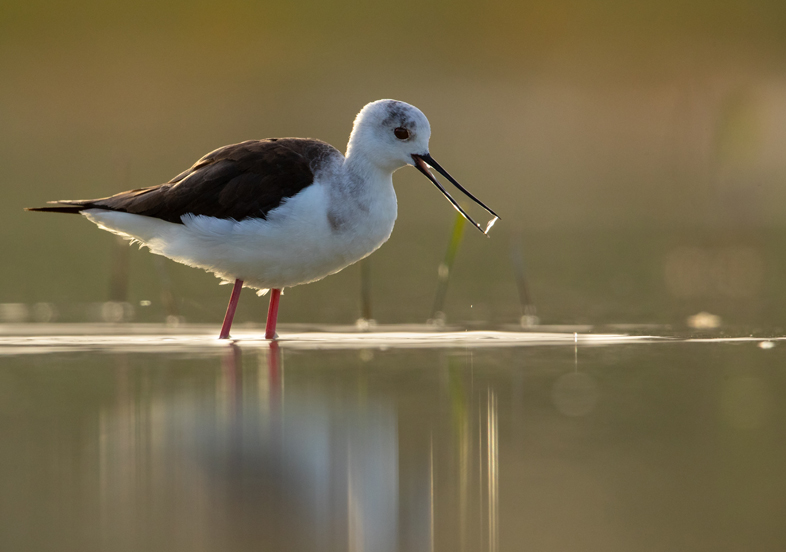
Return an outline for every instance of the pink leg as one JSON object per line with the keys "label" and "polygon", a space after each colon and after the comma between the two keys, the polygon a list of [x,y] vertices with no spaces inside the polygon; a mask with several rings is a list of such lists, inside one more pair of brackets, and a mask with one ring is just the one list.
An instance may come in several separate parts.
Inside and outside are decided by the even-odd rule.
{"label": "pink leg", "polygon": [[240,294],[243,284],[243,280],[237,279],[235,282],[225,316],[220,334],[218,339],[228,339],[230,330],[237,306]]}
{"label": "pink leg", "polygon": [[275,339],[277,336],[275,331],[276,327],[281,289],[272,289],[269,308],[266,325],[265,339]]}

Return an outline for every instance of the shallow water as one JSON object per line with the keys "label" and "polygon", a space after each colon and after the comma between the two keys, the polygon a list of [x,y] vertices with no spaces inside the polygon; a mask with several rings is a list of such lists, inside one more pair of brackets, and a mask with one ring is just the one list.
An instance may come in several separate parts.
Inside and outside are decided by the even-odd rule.
{"label": "shallow water", "polygon": [[[218,343],[203,326],[169,331],[149,326],[97,333],[93,327],[36,335],[22,327],[5,328],[0,343],[0,512],[0,550],[392,550],[782,550],[786,540],[781,514],[786,510],[786,436],[784,342],[764,339],[687,341],[676,337],[625,337],[619,334],[489,332],[423,333],[321,333],[282,328],[282,342],[273,347],[246,330],[235,345]],[[403,346],[415,335],[418,347]]]}
{"label": "shallow water", "polygon": [[[444,2],[429,6],[427,18],[384,4],[209,2],[38,2],[7,0],[0,18],[0,158],[4,210],[0,219],[0,551],[401,550],[485,551],[786,550],[784,350],[786,299],[786,64],[786,3],[770,0],[637,4],[612,1]],[[403,99],[425,110],[434,129],[429,150],[459,181],[502,216],[487,238],[468,227],[461,236],[454,209],[416,170],[402,169],[393,177],[400,209],[392,239],[365,261],[314,284],[287,289],[281,310],[282,340],[276,350],[260,339],[268,301],[244,290],[236,316],[237,344],[214,340],[230,294],[210,275],[127,246],[83,219],[22,211],[55,199],[94,198],[165,182],[220,145],[273,136],[312,136],[343,149],[355,115],[365,103],[383,97]],[[348,325],[360,317],[395,325],[360,334]],[[536,317],[548,327],[522,334],[519,321]],[[425,325],[427,319],[445,322],[445,332]]]}

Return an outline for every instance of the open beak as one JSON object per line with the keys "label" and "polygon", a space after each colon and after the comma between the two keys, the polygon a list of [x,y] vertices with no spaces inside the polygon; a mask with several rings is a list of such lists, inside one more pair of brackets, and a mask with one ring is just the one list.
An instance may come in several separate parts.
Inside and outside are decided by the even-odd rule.
{"label": "open beak", "polygon": [[[500,217],[492,210],[462,186],[444,169],[427,153],[425,154],[411,154],[414,161],[414,166],[430,180],[445,196],[451,203],[463,216],[467,220],[471,223],[486,236],[494,224]],[[429,169],[429,167],[433,168],[446,178],[462,192],[494,217],[487,225],[485,229],[472,219],[438,181]]]}

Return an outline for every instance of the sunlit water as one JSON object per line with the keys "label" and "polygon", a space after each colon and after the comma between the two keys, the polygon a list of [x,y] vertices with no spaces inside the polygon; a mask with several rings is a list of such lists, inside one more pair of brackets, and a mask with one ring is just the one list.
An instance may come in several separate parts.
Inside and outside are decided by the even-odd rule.
{"label": "sunlit water", "polygon": [[687,341],[670,337],[631,337],[613,333],[431,332],[338,333],[282,331],[281,344],[270,346],[253,331],[240,331],[236,344],[220,343],[202,327],[178,331],[150,328],[58,333],[6,328],[0,343],[0,550],[116,551],[287,550],[417,551],[572,550],[783,550],[786,540],[782,514],[786,509],[786,379],[783,342],[773,339]]}

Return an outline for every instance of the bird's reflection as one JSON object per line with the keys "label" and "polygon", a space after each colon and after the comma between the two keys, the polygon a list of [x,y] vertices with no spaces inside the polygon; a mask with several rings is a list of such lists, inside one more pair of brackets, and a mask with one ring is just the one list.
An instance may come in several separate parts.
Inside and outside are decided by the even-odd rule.
{"label": "bird's reflection", "polygon": [[[413,552],[433,550],[441,529],[445,542],[460,541],[459,549],[497,550],[498,483],[499,479],[497,397],[490,387],[476,389],[461,370],[451,373],[448,384],[456,441],[438,431],[440,420],[401,429],[402,407],[389,395],[370,392],[361,376],[354,385],[338,386],[315,373],[301,371],[294,356],[285,390],[284,352],[275,341],[258,350],[229,345],[220,356],[218,370],[190,370],[172,385],[160,386],[164,375],[135,371],[118,365],[114,401],[101,410],[98,442],[103,545],[112,548],[119,540],[138,550],[162,540],[171,540],[171,549],[200,549],[216,545],[238,551],[263,542],[271,549],[303,550],[332,549],[391,551],[404,548]],[[134,528],[150,523],[154,531],[143,534]],[[402,450],[401,434],[407,439]]]}

